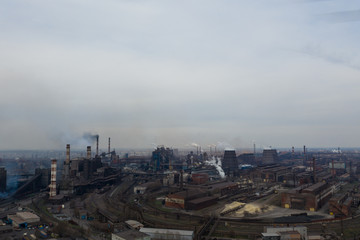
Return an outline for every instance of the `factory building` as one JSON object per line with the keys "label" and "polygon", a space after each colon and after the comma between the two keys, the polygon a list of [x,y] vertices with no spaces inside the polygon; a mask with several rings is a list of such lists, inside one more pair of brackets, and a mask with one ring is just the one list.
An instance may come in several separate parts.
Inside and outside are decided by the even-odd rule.
{"label": "factory building", "polygon": [[297,209],[304,210],[315,211],[325,204],[326,201],[330,199],[333,193],[333,188],[329,186],[326,182],[320,182],[306,187],[302,186],[299,187],[281,194],[281,203],[282,207],[287,208]]}
{"label": "factory building", "polygon": [[6,192],[7,180],[7,172],[5,168],[6,167],[1,167],[0,170],[0,192]]}
{"label": "factory building", "polygon": [[291,170],[292,168],[289,166],[282,166],[278,164],[269,164],[265,165],[262,165],[251,171],[250,176],[253,181],[262,182],[283,182],[286,178],[286,177]]}
{"label": "factory building", "polygon": [[168,207],[183,209],[187,209],[188,200],[189,201],[190,201],[194,199],[205,197],[207,195],[206,192],[202,191],[199,189],[190,189],[192,190],[188,190],[179,192],[173,194],[169,194],[165,199],[165,206]]}
{"label": "factory building", "polygon": [[237,157],[239,165],[240,164],[245,164],[256,165],[255,156],[253,153],[244,153],[242,154],[241,154]]}
{"label": "factory building", "polygon": [[209,175],[206,173],[194,173],[191,175],[192,183],[197,184],[203,184],[207,182],[208,182],[209,178]]}
{"label": "factory building", "polygon": [[[87,191],[92,188],[101,186],[107,184],[112,184],[119,180],[119,172],[112,168],[103,166],[101,157],[98,153],[98,143],[96,143],[97,148],[96,153],[94,158],[92,158],[91,149],[90,145],[87,147],[86,154],[86,158],[70,158],[70,146],[68,143],[66,146],[66,158],[64,162],[62,178],[60,189],[60,195],[52,199],[55,200],[61,201],[61,199],[67,198],[73,194],[81,194]],[[98,141],[98,135],[96,140]]]}
{"label": "factory building", "polygon": [[346,169],[347,167],[345,162],[343,161],[336,161],[332,160],[328,165],[331,170],[332,175],[339,175],[344,174],[346,173]]}
{"label": "factory building", "polygon": [[174,159],[174,154],[172,149],[161,146],[152,152],[152,160],[151,158],[152,164],[151,163],[152,166],[154,171],[165,170],[172,170],[172,166]]}
{"label": "factory building", "polygon": [[263,152],[262,160],[262,164],[269,164],[278,162],[278,157],[277,150],[275,149],[264,149]]}
{"label": "factory building", "polygon": [[351,207],[354,199],[347,194],[338,194],[334,196],[329,200],[329,212],[331,215],[340,216],[345,216],[347,217],[351,215]]}
{"label": "factory building", "polygon": [[7,216],[8,220],[11,220],[14,227],[18,227],[25,228],[30,224],[34,225],[40,223],[40,217],[33,213],[29,212],[17,212],[16,214],[10,215]]}
{"label": "factory building", "polygon": [[224,157],[222,163],[222,167],[227,176],[229,173],[233,173],[237,171],[238,169],[238,163],[236,154],[235,150],[225,150],[224,153]]}

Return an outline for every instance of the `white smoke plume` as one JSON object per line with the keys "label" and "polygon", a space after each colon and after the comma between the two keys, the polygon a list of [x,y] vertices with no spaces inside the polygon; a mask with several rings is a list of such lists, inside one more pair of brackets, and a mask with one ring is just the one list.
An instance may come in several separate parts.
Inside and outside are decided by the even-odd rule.
{"label": "white smoke plume", "polygon": [[196,143],[191,143],[191,146],[195,147],[199,147],[200,146]]}
{"label": "white smoke plume", "polygon": [[222,163],[220,158],[218,157],[214,157],[214,156],[209,160],[205,161],[205,164],[210,165],[215,167],[219,174],[221,178],[225,178],[225,173],[222,168]]}
{"label": "white smoke plume", "polygon": [[69,144],[72,146],[70,147],[81,148],[85,148],[83,147],[94,145],[92,144],[96,143],[96,139],[100,136],[98,134],[86,133],[85,133],[81,136],[71,133],[62,133],[62,136],[60,137],[63,144]]}
{"label": "white smoke plume", "polygon": [[217,143],[217,147],[218,149],[231,150],[235,150],[235,148],[230,144],[226,142],[219,142]]}

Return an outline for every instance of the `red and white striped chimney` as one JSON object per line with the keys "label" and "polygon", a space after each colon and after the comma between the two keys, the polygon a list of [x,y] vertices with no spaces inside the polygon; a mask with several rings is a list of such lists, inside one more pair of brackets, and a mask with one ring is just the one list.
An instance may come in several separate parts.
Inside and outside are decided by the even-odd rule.
{"label": "red and white striped chimney", "polygon": [[58,160],[55,159],[51,160],[51,175],[50,192],[50,197],[52,197],[56,196],[56,175],[57,161]]}

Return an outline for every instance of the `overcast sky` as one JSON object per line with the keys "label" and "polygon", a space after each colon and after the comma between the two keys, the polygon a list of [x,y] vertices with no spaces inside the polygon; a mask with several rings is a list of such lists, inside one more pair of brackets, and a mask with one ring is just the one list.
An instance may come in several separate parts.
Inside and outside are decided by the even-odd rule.
{"label": "overcast sky", "polygon": [[194,142],[206,148],[210,145],[229,145],[235,148],[252,147],[254,140],[258,147],[301,147],[305,145],[312,147],[360,147],[360,2],[356,0],[305,0],[208,0],[186,1],[52,0],[1,0],[0,7],[0,149],[63,149],[66,143],[78,143],[84,133],[100,134],[101,147],[107,146],[107,138],[112,137],[112,147],[150,148],[159,144],[182,149]]}

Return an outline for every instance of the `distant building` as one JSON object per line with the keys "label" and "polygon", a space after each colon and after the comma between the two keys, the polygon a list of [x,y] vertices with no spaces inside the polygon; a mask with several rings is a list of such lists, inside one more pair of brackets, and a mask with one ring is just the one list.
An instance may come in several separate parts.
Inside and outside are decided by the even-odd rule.
{"label": "distant building", "polygon": [[240,164],[249,164],[254,165],[256,164],[255,159],[255,155],[252,153],[244,153],[242,154],[241,154],[237,157],[239,165]]}
{"label": "distant building", "polygon": [[229,174],[230,172],[233,173],[233,172],[238,170],[238,164],[235,150],[225,150],[224,153],[224,157],[222,163],[222,167],[225,173]]}
{"label": "distant building", "polygon": [[289,166],[282,166],[279,164],[267,164],[258,167],[251,172],[250,174],[252,181],[271,182],[283,182],[289,172],[291,172],[291,167]]}
{"label": "distant building", "polygon": [[157,149],[152,152],[152,164],[154,171],[163,170],[171,170],[172,168],[172,164],[174,160],[174,154],[172,149],[163,147],[158,147]]}
{"label": "distant building", "polygon": [[278,161],[278,157],[277,150],[275,149],[264,149],[263,152],[262,164],[266,164],[275,163]]}
{"label": "distant building", "polygon": [[7,172],[5,168],[6,167],[1,167],[0,170],[0,192],[6,192],[7,178]]}

